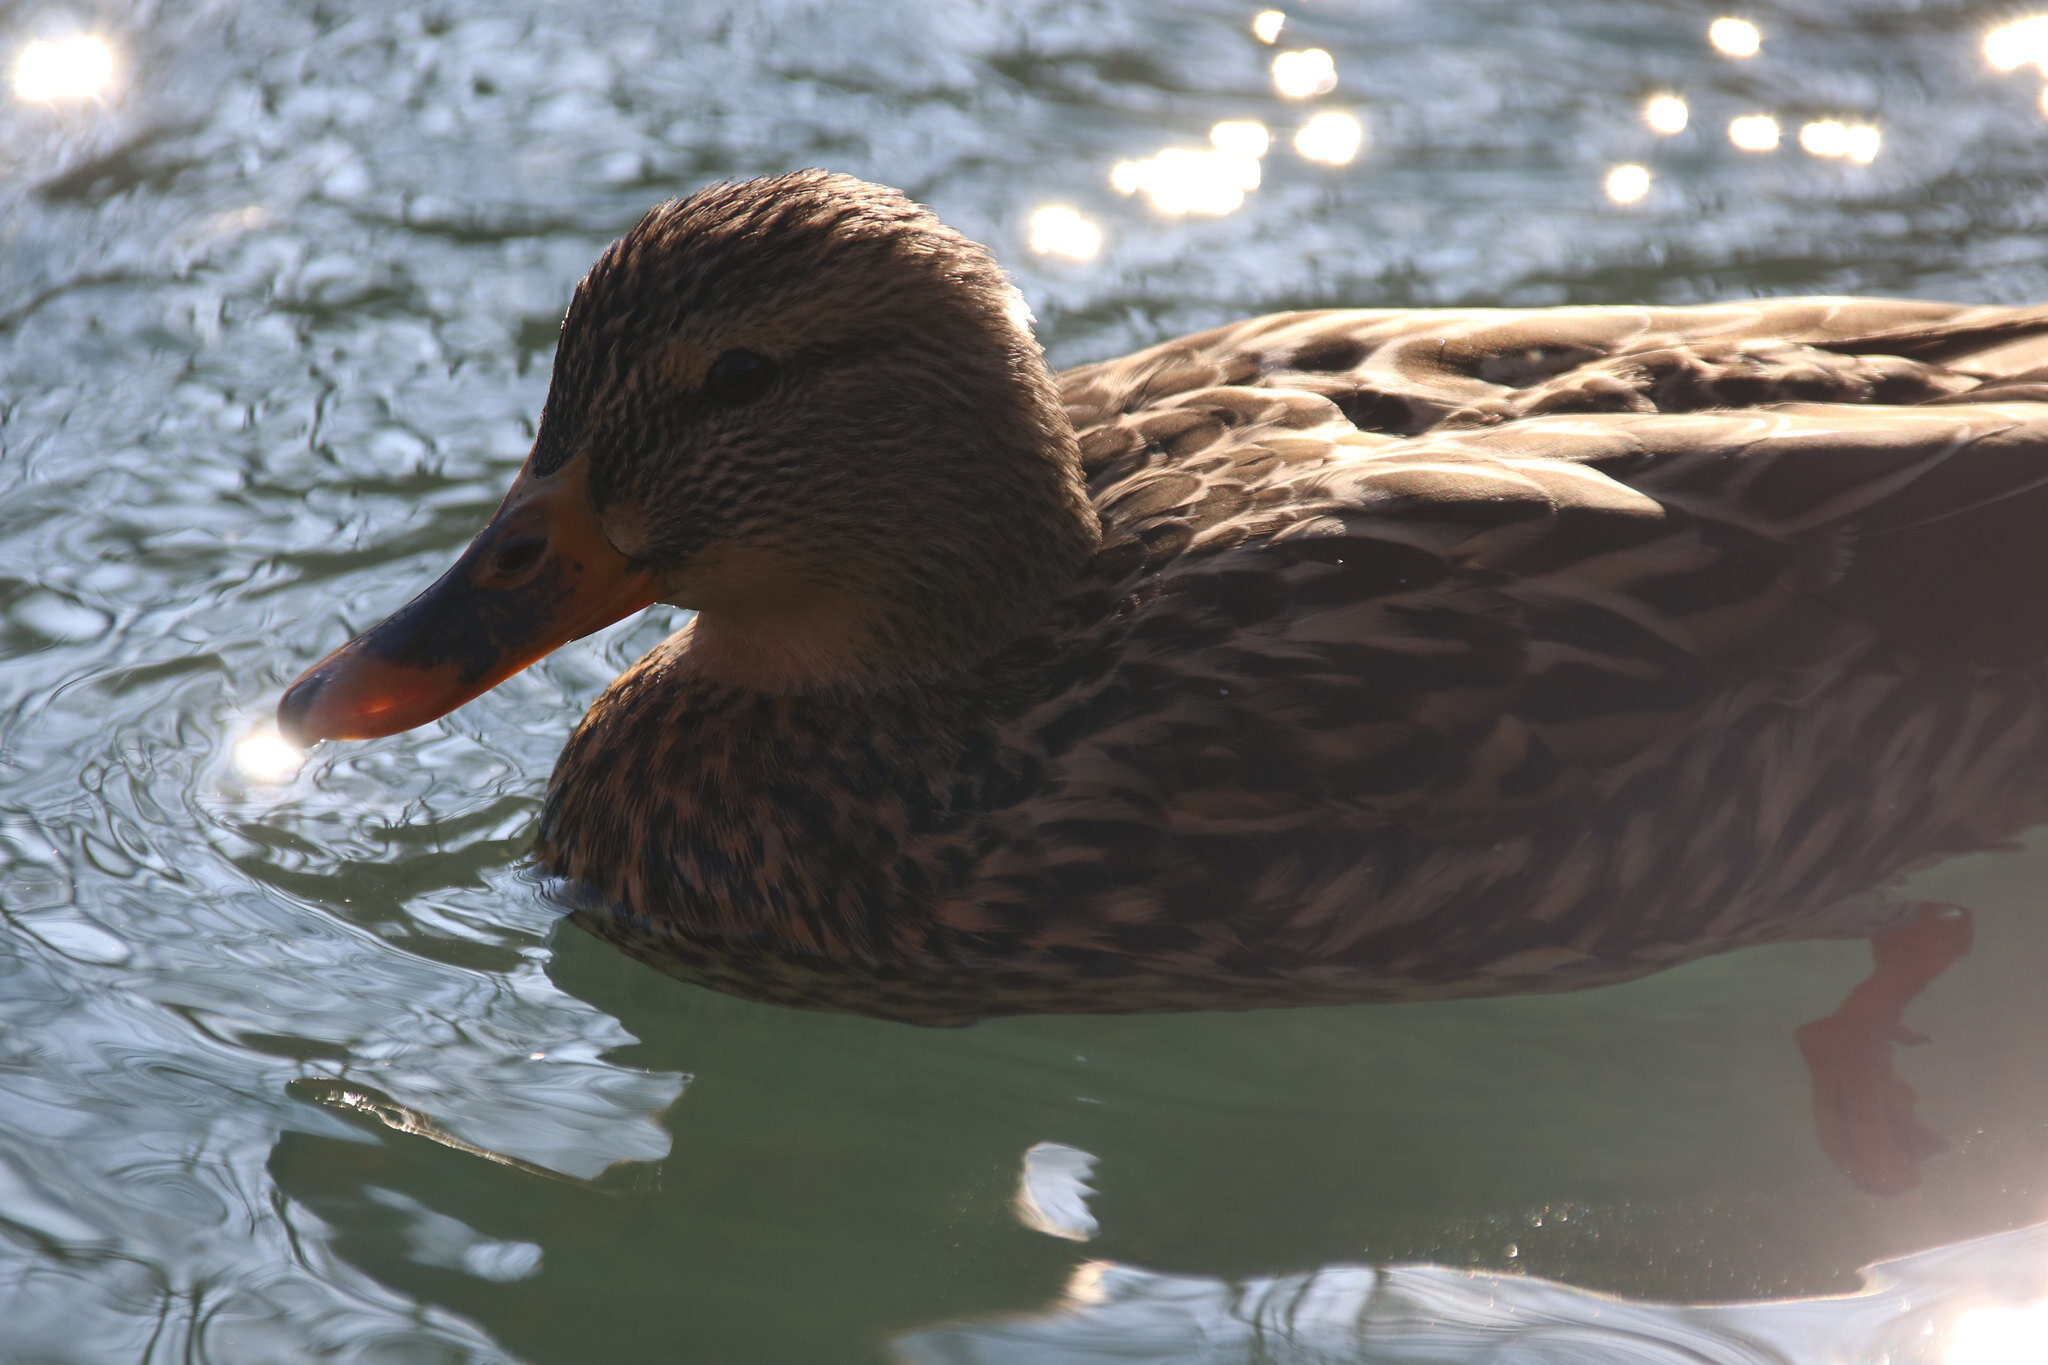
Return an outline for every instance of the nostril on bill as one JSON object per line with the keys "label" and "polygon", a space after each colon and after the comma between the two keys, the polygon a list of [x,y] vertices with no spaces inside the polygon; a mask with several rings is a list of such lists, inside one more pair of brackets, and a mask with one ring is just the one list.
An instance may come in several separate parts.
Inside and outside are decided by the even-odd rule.
{"label": "nostril on bill", "polygon": [[498,548],[488,561],[493,575],[500,578],[512,578],[524,573],[538,563],[548,544],[544,537],[521,536]]}

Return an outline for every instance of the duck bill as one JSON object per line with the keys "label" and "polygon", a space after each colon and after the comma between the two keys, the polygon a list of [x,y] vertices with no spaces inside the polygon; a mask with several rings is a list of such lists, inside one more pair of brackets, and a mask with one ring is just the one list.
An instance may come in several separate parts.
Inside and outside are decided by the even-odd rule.
{"label": "duck bill", "polygon": [[442,577],[388,619],[347,643],[307,670],[284,694],[277,709],[280,731],[301,746],[323,739],[370,739],[410,729],[446,714],[563,645],[649,605],[660,595],[656,573],[615,550],[605,536],[587,489],[587,457],[579,456],[545,476],[535,476],[530,459],[489,524]]}

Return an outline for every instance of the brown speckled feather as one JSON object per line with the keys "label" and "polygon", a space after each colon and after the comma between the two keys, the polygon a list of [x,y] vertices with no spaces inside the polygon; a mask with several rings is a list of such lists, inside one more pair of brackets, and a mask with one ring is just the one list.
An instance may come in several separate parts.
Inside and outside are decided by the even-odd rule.
{"label": "brown speckled feather", "polygon": [[2030,371],[2048,361],[2048,312],[1845,298],[1681,308],[1322,312],[1257,318],[1060,376],[1102,543],[1044,623],[955,678],[794,694],[721,686],[689,671],[687,629],[613,684],[565,751],[551,790],[538,852],[584,902],[583,922],[684,975],[762,997],[945,1023],[1013,1011],[1241,1006],[1556,989],[1625,977],[1751,942],[1876,932],[1891,910],[1868,890],[1936,857],[1995,844],[2041,818],[2048,742],[2048,409]]}

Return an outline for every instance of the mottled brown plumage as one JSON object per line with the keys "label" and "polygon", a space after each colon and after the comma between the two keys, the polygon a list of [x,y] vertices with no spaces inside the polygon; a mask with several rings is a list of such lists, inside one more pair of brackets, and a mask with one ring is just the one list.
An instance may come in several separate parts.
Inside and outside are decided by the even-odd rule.
{"label": "mottled brown plumage", "polygon": [[438,584],[307,671],[279,703],[285,731],[306,739],[385,735],[440,715],[563,642],[660,598],[697,613],[595,703],[557,765],[536,850],[587,927],[676,974],[755,997],[938,1024],[1018,1012],[1224,1008],[1556,990],[1622,979],[1738,946],[1811,937],[1874,937],[1878,971],[1832,1015],[1801,1030],[1824,1150],[1864,1189],[1900,1190],[1938,1145],[1885,1063],[1907,1002],[1969,943],[1965,913],[1891,898],[1886,884],[1938,857],[2000,845],[2048,813],[2048,310],[1806,298],[1686,308],[1314,312],[1262,317],[1051,377],[1017,295],[988,254],[891,190],[815,171],[713,188],[656,210],[602,257],[571,302],[535,450],[497,515]]}
{"label": "mottled brown plumage", "polygon": [[[531,472],[582,458],[605,534],[701,615],[617,681],[592,708],[556,768],[537,848],[592,928],[694,980],[775,1000],[945,1023],[1016,1011],[1232,1007],[1560,989],[1623,978],[1749,943],[1882,932],[1901,912],[1875,888],[1936,857],[1996,845],[2042,817],[2048,739],[2048,401],[2048,311],[1810,298],[1689,308],[1315,312],[1263,317],[1048,379],[1013,294],[984,253],[890,191],[812,172],[717,188],[660,209],[603,258],[572,304]],[[709,367],[741,349],[772,366],[765,391],[721,401]]]}
{"label": "mottled brown plumage", "polygon": [[599,698],[559,761],[537,847],[590,927],[684,976],[770,999],[940,1023],[1020,1011],[1233,1007],[1561,989],[1624,978],[1747,943],[1885,933],[1905,915],[1881,888],[1933,858],[1996,845],[2043,817],[2048,706],[2048,310],[1805,298],[1688,308],[1315,312],[1262,317],[1051,377],[1017,296],[987,253],[892,191],[815,171],[714,188],[658,209],[600,259],[571,304],[534,453],[500,513],[440,585],[309,671],[280,704],[286,729],[307,737],[386,734],[443,712],[562,641],[659,597],[698,614]]}

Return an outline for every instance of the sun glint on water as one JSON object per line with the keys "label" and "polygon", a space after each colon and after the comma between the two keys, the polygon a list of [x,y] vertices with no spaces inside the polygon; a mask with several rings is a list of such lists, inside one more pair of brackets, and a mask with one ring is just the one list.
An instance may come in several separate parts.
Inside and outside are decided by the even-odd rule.
{"label": "sun glint on water", "polygon": [[1269,151],[1271,136],[1265,125],[1254,120],[1226,120],[1215,123],[1211,128],[1210,141],[1216,151],[1233,156],[1261,158]]}
{"label": "sun glint on water", "polygon": [[1661,134],[1673,135],[1683,131],[1689,122],[1689,107],[1683,98],[1668,93],[1650,97],[1643,106],[1643,115],[1646,122],[1653,130]]}
{"label": "sun glint on water", "polygon": [[1723,17],[1715,20],[1709,25],[1708,36],[1711,46],[1725,55],[1744,58],[1754,56],[1761,50],[1762,34],[1754,23],[1740,18]]}
{"label": "sun glint on water", "polygon": [[1616,203],[1623,204],[1633,203],[1643,198],[1651,188],[1652,178],[1647,168],[1639,164],[1630,163],[1615,166],[1608,173],[1604,182],[1605,191],[1609,199]]}
{"label": "sun glint on water", "polygon": [[114,72],[114,52],[104,40],[89,35],[54,41],[40,40],[28,43],[19,54],[13,73],[14,90],[18,98],[47,102],[67,98],[85,98],[101,94],[111,85]]}
{"label": "sun glint on water", "polygon": [[1246,193],[1257,188],[1262,179],[1259,158],[1215,149],[1167,148],[1148,159],[1118,163],[1110,173],[1111,185],[1122,194],[1144,193],[1157,211],[1172,215],[1202,214],[1220,216],[1233,212],[1243,205]]}
{"label": "sun glint on water", "polygon": [[274,727],[266,724],[237,741],[232,750],[232,761],[237,772],[248,780],[268,784],[287,783],[296,776],[304,761],[304,753],[281,736]]}
{"label": "sun glint on water", "polygon": [[1297,153],[1307,159],[1333,165],[1346,165],[1355,159],[1363,143],[1364,131],[1361,121],[1353,115],[1339,111],[1323,111],[1310,118],[1296,133],[1294,144]]}
{"label": "sun glint on water", "polygon": [[1034,211],[1029,219],[1028,239],[1031,249],[1038,254],[1058,255],[1077,260],[1091,259],[1100,251],[1103,239],[1101,228],[1072,208],[1048,204]]}
{"label": "sun glint on water", "polygon": [[1271,62],[1271,73],[1277,91],[1284,97],[1299,99],[1328,93],[1336,88],[1337,78],[1334,60],[1328,51],[1318,48],[1276,53]]}
{"label": "sun glint on water", "polygon": [[1983,42],[1983,51],[1986,61],[1997,70],[2010,71],[2031,64],[2044,74],[2048,74],[2048,15],[2036,15],[2004,24],[1988,32]]}
{"label": "sun glint on water", "polygon": [[1881,136],[1876,126],[1865,124],[1846,124],[1839,120],[1828,119],[1808,122],[1800,128],[1799,145],[1810,154],[1819,157],[1840,157],[1866,165],[1874,160],[1881,144]]}
{"label": "sun glint on water", "polygon": [[1980,1309],[1964,1314],[1955,1324],[1942,1365],[2039,1365],[2048,1359],[2048,1302],[2023,1309],[1997,1307]]}
{"label": "sun glint on water", "polygon": [[1728,129],[1729,140],[1738,148],[1749,151],[1768,151],[1777,148],[1781,138],[1781,128],[1776,119],[1768,115],[1758,114],[1737,117],[1729,122]]}

